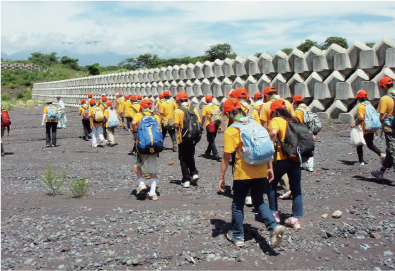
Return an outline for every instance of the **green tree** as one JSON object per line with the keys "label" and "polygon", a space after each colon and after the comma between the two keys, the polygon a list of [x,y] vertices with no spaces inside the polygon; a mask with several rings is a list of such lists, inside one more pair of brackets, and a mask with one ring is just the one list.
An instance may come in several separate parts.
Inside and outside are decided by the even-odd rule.
{"label": "green tree", "polygon": [[50,54],[46,56],[48,64],[48,66],[50,66],[54,64],[58,64],[59,63],[58,59],[60,58],[56,56],[57,53],[55,52],[54,52],[50,53]]}
{"label": "green tree", "polygon": [[282,51],[288,55],[294,50],[291,48],[284,48],[280,50]]}
{"label": "green tree", "polygon": [[60,63],[69,67],[74,70],[79,70],[79,67],[77,63],[78,61],[78,59],[73,59],[67,56],[63,56],[62,58],[61,56]]}
{"label": "green tree", "polygon": [[366,45],[371,48],[375,45],[375,42],[367,42]]}
{"label": "green tree", "polygon": [[99,75],[100,73],[99,67],[100,65],[99,63],[95,63],[91,65],[87,65],[86,67],[88,70],[88,75]]}
{"label": "green tree", "polygon": [[222,44],[219,44],[211,46],[210,49],[206,50],[205,53],[206,60],[208,60],[212,62],[216,60],[217,59],[223,60],[229,56],[232,52],[232,48],[230,44],[226,43]]}
{"label": "green tree", "polygon": [[336,44],[344,48],[348,48],[347,40],[345,38],[339,37],[328,37],[325,41],[320,47],[321,47],[321,49],[325,50],[329,48],[331,44],[335,43]]}
{"label": "green tree", "polygon": [[318,44],[317,41],[313,41],[309,39],[307,39],[296,48],[304,52],[308,52],[309,51],[311,47],[316,46],[317,48]]}
{"label": "green tree", "polygon": [[28,56],[28,60],[34,64],[42,66],[51,66],[51,65],[59,63],[58,59],[60,58],[55,55],[58,53],[54,52],[53,52],[49,54],[44,54],[40,52],[35,52],[30,54],[32,55],[29,58]]}

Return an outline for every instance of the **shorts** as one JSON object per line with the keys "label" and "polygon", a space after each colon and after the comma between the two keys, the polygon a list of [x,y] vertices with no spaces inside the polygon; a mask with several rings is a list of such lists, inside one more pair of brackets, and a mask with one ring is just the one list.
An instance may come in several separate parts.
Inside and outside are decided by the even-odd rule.
{"label": "shorts", "polygon": [[[134,166],[142,168],[145,162],[147,162],[148,169],[148,173],[155,174],[156,174],[157,170],[157,154],[155,153],[153,154],[139,154],[135,156]],[[139,158],[140,156],[140,160]]]}

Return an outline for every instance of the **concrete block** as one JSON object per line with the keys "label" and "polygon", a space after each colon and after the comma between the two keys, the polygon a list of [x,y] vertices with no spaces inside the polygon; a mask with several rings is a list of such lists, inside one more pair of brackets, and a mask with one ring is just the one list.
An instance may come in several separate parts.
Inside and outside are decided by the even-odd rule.
{"label": "concrete block", "polygon": [[194,73],[196,77],[196,79],[204,79],[205,77],[204,78],[203,67],[205,65],[199,62],[198,61],[195,65],[194,69]]}
{"label": "concrete block", "polygon": [[339,53],[346,53],[346,49],[336,44],[332,44],[326,51],[324,54],[326,59],[326,63],[328,68],[328,70],[334,70],[335,68],[334,62],[335,60],[335,55]]}
{"label": "concrete block", "polygon": [[188,95],[190,97],[195,96],[193,90],[193,84],[191,80],[187,80],[185,84],[185,91]]}
{"label": "concrete block", "polygon": [[349,57],[348,56],[346,52],[342,53],[337,53],[334,58],[334,64],[335,70],[343,71],[341,72],[344,73],[345,73],[345,71],[350,69],[352,68]]}
{"label": "concrete block", "polygon": [[150,97],[154,95],[153,88],[152,90],[152,85],[149,81],[146,85],[146,91],[145,91],[147,96]]}
{"label": "concrete block", "polygon": [[173,80],[172,82],[171,80],[170,87],[170,93],[172,97],[175,97],[178,92],[177,89],[178,85],[177,81]]}
{"label": "concrete block", "polygon": [[246,71],[248,75],[252,75],[261,74],[261,73],[258,66],[258,57],[257,57],[253,55],[249,55],[247,59],[246,58],[245,67]]}
{"label": "concrete block", "polygon": [[369,80],[369,77],[363,70],[359,69],[356,71],[343,83],[340,82],[336,84],[336,99],[337,99],[341,100],[347,104],[350,104],[353,100],[359,90],[361,90],[361,85],[362,81],[366,81]]}
{"label": "concrete block", "polygon": [[304,78],[300,75],[298,74],[294,74],[294,75],[291,79],[286,82],[288,83],[279,83],[278,86],[278,93],[280,96],[281,97],[285,99],[291,99],[294,95],[294,90],[295,84],[304,82]]}
{"label": "concrete block", "polygon": [[337,119],[341,113],[347,113],[348,109],[346,104],[339,100],[335,100],[333,104],[325,111],[326,115],[326,117],[325,116],[320,114],[321,115],[316,114],[320,117],[326,118],[329,116],[330,116],[334,119]]}
{"label": "concrete block", "polygon": [[174,65],[172,68],[171,73],[174,81],[175,80],[180,80],[179,76],[179,72],[180,68],[178,65]]}
{"label": "concrete block", "polygon": [[214,78],[213,67],[214,63],[209,61],[205,61],[203,65],[203,69],[202,67],[203,73],[205,78]]}
{"label": "concrete block", "polygon": [[395,48],[389,48],[386,50],[386,54],[385,67],[390,68],[395,68]]}
{"label": "concrete block", "polygon": [[319,100],[323,103],[324,103],[326,107],[329,106],[328,102],[332,102],[336,95],[336,83],[345,81],[345,76],[341,73],[338,71],[333,71],[330,76],[328,76],[324,82],[316,82],[314,85],[314,98]]}
{"label": "concrete block", "polygon": [[245,83],[245,80],[240,77],[235,77],[237,78],[233,81],[232,88],[235,89],[242,87],[244,87]]}
{"label": "concrete block", "polygon": [[194,96],[196,97],[200,97],[204,96],[201,88],[202,83],[201,83],[199,79],[196,79],[193,83],[192,89],[193,91]]}
{"label": "concrete block", "polygon": [[183,63],[180,67],[179,72],[179,79],[182,80],[186,80],[187,78],[186,72],[187,66],[184,64]]}
{"label": "concrete block", "polygon": [[161,80],[159,75],[160,71],[160,70],[159,68],[155,68],[154,70],[153,77],[153,81],[156,82],[157,82]]}
{"label": "concrete block", "polygon": [[348,124],[351,124],[355,122],[355,117],[357,114],[357,106],[353,106],[355,107],[352,109],[347,113],[340,113],[339,115],[339,119]]}
{"label": "concrete block", "polygon": [[233,69],[235,73],[236,76],[243,76],[247,75],[247,73],[244,65],[245,65],[246,60],[243,58],[239,56],[237,56],[233,64]]}
{"label": "concrete block", "polygon": [[361,88],[364,87],[369,88],[365,90],[369,91],[368,92],[368,99],[373,103],[377,102],[379,98],[386,94],[383,91],[378,89],[380,79],[385,76],[389,76],[395,80],[395,71],[390,68],[383,68],[370,82],[374,82],[374,86],[364,82],[361,83]]}
{"label": "concrete block", "polygon": [[306,66],[304,68],[305,71],[311,72],[315,71],[314,68],[314,59],[319,56],[323,56],[323,51],[320,49],[314,46],[310,48],[310,49],[304,56]]}
{"label": "concrete block", "polygon": [[187,66],[186,73],[187,79],[192,80],[192,79],[196,79],[195,72],[194,74],[195,65],[190,63]]}
{"label": "concrete block", "polygon": [[[133,75],[133,82],[135,83],[139,83],[140,81],[139,76],[139,72],[137,71],[135,71]],[[108,79],[107,81],[108,78],[106,78],[106,83],[108,83]]]}
{"label": "concrete block", "polygon": [[204,96],[209,94],[212,95],[211,88],[210,89],[211,84],[210,80],[206,78],[201,81],[201,88],[203,95]]}
{"label": "concrete block", "polygon": [[158,95],[163,93],[164,89],[164,85],[163,82],[158,82],[157,90],[158,94]]}
{"label": "concrete block", "polygon": [[158,90],[158,83],[154,82],[153,82],[151,86],[151,90],[152,96],[157,97],[159,95]]}
{"label": "concrete block", "polygon": [[364,43],[360,41],[356,40],[346,51],[350,59],[351,66],[354,70],[355,69],[361,68],[359,64],[360,60],[360,52],[366,50],[371,50],[371,48]]}
{"label": "concrete block", "polygon": [[360,53],[360,59],[359,68],[366,70],[367,69],[371,69],[375,67],[378,67],[378,63],[377,56],[375,51],[371,49],[367,49],[369,50],[361,50]]}
{"label": "concrete block", "polygon": [[273,60],[273,57],[270,55],[266,53],[262,53],[260,57],[258,59],[258,67],[259,71],[263,74],[274,74],[275,72],[272,60]]}
{"label": "concrete block", "polygon": [[231,92],[230,91],[233,89],[233,82],[230,78],[226,77],[225,77],[221,84],[222,96],[226,98],[227,97],[226,94]]}
{"label": "concrete block", "polygon": [[257,83],[259,92],[261,92],[263,95],[263,91],[266,87],[270,86],[272,80],[271,79],[268,75],[264,74],[259,78],[259,79]]}
{"label": "concrete block", "polygon": [[[272,62],[274,69],[275,73],[280,73],[279,66],[279,61],[279,60],[284,59],[286,60],[287,58],[287,54],[280,50],[278,51],[277,51],[272,60]],[[282,61],[280,61],[281,64],[280,65],[284,65],[284,62]]]}
{"label": "concrete block", "polygon": [[287,58],[289,69],[292,72],[297,73],[299,73],[295,71],[295,60],[298,59],[304,59],[304,53],[300,50],[296,48],[296,49],[293,50]]}
{"label": "concrete block", "polygon": [[177,79],[174,79],[172,74],[173,68],[172,66],[168,66],[166,70],[166,77],[168,81],[175,80]]}
{"label": "concrete block", "polygon": [[278,90],[280,82],[281,83],[286,83],[287,81],[285,77],[281,74],[277,74],[277,76],[273,78],[272,82],[271,80],[271,85],[275,87]]}
{"label": "concrete block", "polygon": [[[135,88],[136,94],[137,95],[142,95],[141,90],[141,84],[143,83],[137,83]],[[122,93],[123,95],[125,94],[123,93]]]}
{"label": "concrete block", "polygon": [[278,73],[284,74],[283,75],[291,72],[288,61],[287,59],[278,59]]}
{"label": "concrete block", "polygon": [[250,75],[245,82],[245,84],[244,86],[247,90],[250,96],[253,97],[255,93],[259,91],[258,86],[258,81],[254,76]]}
{"label": "concrete block", "polygon": [[222,66],[222,70],[225,77],[234,77],[235,75],[235,73],[233,69],[233,65],[235,61],[236,60],[232,59],[226,58]]}
{"label": "concrete block", "polygon": [[132,95],[136,95],[136,83],[132,83],[131,86],[130,91]]}
{"label": "concrete block", "polygon": [[198,108],[199,104],[199,99],[196,97],[192,97],[194,98],[190,98],[190,103],[191,107],[195,107]]}
{"label": "concrete block", "polygon": [[145,83],[146,81],[143,75],[144,75],[144,70],[140,70],[138,74],[140,84],[141,83]]}
{"label": "concrete block", "polygon": [[170,82],[168,81],[164,81],[163,84],[163,91],[168,90],[170,90]]}
{"label": "concrete block", "polygon": [[211,91],[212,94],[214,98],[224,97],[221,87],[222,83],[218,78],[214,78],[212,82],[210,87]]}
{"label": "concrete block", "polygon": [[186,83],[181,80],[178,82],[177,89],[177,93],[181,92],[185,92],[185,89]]}
{"label": "concrete block", "polygon": [[312,101],[308,107],[310,111],[314,112],[315,113],[325,111],[326,108],[325,107],[319,100],[316,99]]}
{"label": "concrete block", "polygon": [[217,58],[214,62],[213,68],[211,69],[213,69],[214,77],[219,78],[223,78],[224,76],[223,69],[222,71],[222,66],[224,63],[224,61],[218,59]]}
{"label": "concrete block", "polygon": [[160,70],[159,75],[160,81],[166,81],[168,80],[167,78],[167,74],[166,76],[167,69],[164,67],[163,66]]}
{"label": "concrete block", "polygon": [[315,72],[314,72],[302,83],[296,83],[294,89],[294,95],[300,94],[304,98],[306,103],[308,104],[313,100],[314,96],[314,87],[315,83],[324,81],[323,80],[321,75]]}
{"label": "concrete block", "polygon": [[147,81],[149,82],[153,82],[154,80],[153,73],[154,75],[154,69],[149,69],[148,72],[148,77]]}
{"label": "concrete block", "polygon": [[377,58],[378,62],[378,66],[382,67],[385,64],[386,58],[387,49],[391,48],[395,48],[395,41],[386,36],[374,45],[372,49],[376,51]]}

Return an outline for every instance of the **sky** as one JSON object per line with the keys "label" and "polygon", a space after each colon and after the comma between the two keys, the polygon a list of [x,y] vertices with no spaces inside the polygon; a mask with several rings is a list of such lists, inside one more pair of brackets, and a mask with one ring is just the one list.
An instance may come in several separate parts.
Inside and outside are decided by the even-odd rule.
{"label": "sky", "polygon": [[156,54],[161,58],[166,58],[203,55],[210,46],[222,43],[229,43],[235,53],[245,58],[258,52],[274,53],[283,48],[295,48],[307,38],[323,43],[327,37],[334,36],[345,37],[350,45],[356,40],[364,42],[376,42],[385,36],[395,39],[395,1],[382,2],[374,1],[328,2],[303,2],[299,1],[285,2],[244,2],[213,1],[203,2],[189,1],[185,2],[123,1],[118,2],[96,1],[1,1],[1,52],[10,55],[21,51],[49,53],[53,51],[72,56],[90,55],[99,58],[107,55],[114,59],[115,65],[125,57],[134,57],[146,53]]}

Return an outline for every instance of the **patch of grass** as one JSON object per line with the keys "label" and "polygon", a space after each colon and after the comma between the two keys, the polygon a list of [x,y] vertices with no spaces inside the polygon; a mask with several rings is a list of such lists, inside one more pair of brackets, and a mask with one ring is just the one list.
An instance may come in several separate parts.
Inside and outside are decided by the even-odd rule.
{"label": "patch of grass", "polygon": [[327,117],[327,122],[328,126],[332,126],[333,122],[333,118],[330,116]]}
{"label": "patch of grass", "polygon": [[9,97],[8,93],[2,93],[1,95],[1,99],[2,101],[6,101],[11,100],[10,95]]}
{"label": "patch of grass", "polygon": [[13,108],[13,106],[10,101],[3,101],[2,99],[1,103],[1,107],[4,107],[7,111],[11,111]]}
{"label": "patch of grass", "polygon": [[68,195],[67,193],[63,192],[62,193],[67,196],[71,198],[71,197],[76,198],[80,198],[85,196],[88,188],[89,186],[90,181],[85,179],[85,177],[84,177],[80,179],[72,180],[68,185],[68,187],[72,195]]}
{"label": "patch of grass", "polygon": [[47,192],[53,196],[56,196],[60,190],[60,189],[64,182],[66,176],[65,167],[59,171],[55,171],[52,165],[48,163],[48,164],[41,177],[42,185],[42,186]]}

